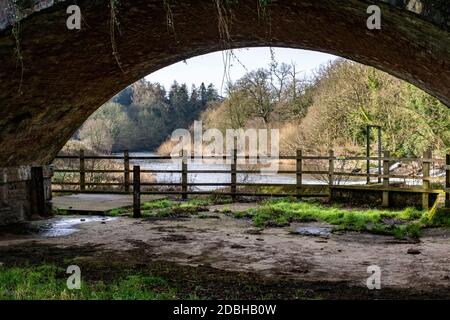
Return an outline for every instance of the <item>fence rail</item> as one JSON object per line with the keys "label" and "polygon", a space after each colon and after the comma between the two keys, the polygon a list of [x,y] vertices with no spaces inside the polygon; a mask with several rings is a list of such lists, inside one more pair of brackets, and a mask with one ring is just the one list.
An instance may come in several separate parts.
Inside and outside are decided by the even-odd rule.
{"label": "fence rail", "polygon": [[[249,160],[261,160],[274,159],[266,157],[239,156],[235,150],[232,155],[214,156],[203,156],[203,160],[214,159],[226,160],[230,166],[230,170],[209,170],[189,169],[187,155],[177,157],[163,156],[131,156],[127,150],[122,156],[94,156],[86,155],[81,149],[79,155],[57,156],[56,159],[63,160],[78,160],[78,168],[55,168],[54,173],[66,173],[79,174],[78,182],[53,181],[52,185],[61,187],[68,186],[78,186],[78,189],[54,189],[53,192],[106,193],[117,193],[132,194],[136,197],[136,191],[140,194],[169,194],[180,195],[185,199],[188,195],[199,194],[212,194],[218,191],[204,190],[192,191],[192,187],[202,187],[206,186],[227,188],[219,191],[221,195],[230,195],[233,199],[239,196],[284,196],[307,197],[329,197],[332,187],[339,183],[340,177],[354,177],[365,178],[371,183],[374,178],[379,186],[379,190],[383,191],[383,205],[389,206],[389,192],[400,189],[391,185],[393,179],[413,179],[422,183],[413,190],[422,192],[423,197],[422,202],[424,208],[428,208],[428,196],[432,189],[431,182],[439,178],[431,177],[431,168],[432,164],[442,165],[445,171],[445,183],[442,192],[446,191],[445,198],[445,205],[450,208],[450,155],[446,155],[446,159],[433,159],[431,152],[425,152],[422,158],[392,158],[389,152],[385,152],[380,157],[348,156],[336,156],[331,149],[327,155],[312,156],[308,155],[303,155],[302,150],[298,150],[295,156],[280,156],[276,160],[292,160],[295,164],[295,170],[277,170],[277,174],[295,175],[294,184],[239,182],[237,178],[238,174],[256,174],[261,170],[257,169],[251,170],[238,168],[239,162],[245,162]],[[181,162],[181,169],[142,169],[138,166],[129,167],[134,160],[173,160]],[[337,164],[343,161],[377,161],[377,173],[369,171],[362,172],[339,170]],[[390,167],[393,162],[416,162],[422,164],[421,174],[397,174],[391,173]],[[180,174],[180,182],[149,182],[141,181],[141,175],[147,173],[173,173]],[[228,174],[231,182],[188,182],[188,175],[193,174]],[[123,162],[123,169],[87,169],[86,160],[115,160]],[[85,179],[87,174],[120,174],[123,178],[122,182],[89,182]],[[296,190],[292,192],[243,192],[238,187],[289,187]],[[319,175],[325,177],[327,181],[323,184],[304,184],[305,175]],[[321,166],[321,170],[312,170],[306,169],[306,161],[321,161],[328,164]],[[142,187],[179,187],[179,190],[146,190],[142,191]],[[319,187],[329,192],[312,193],[305,191]],[[118,187],[121,189],[101,190],[93,190],[93,187]],[[360,185],[361,190],[368,187]]]}

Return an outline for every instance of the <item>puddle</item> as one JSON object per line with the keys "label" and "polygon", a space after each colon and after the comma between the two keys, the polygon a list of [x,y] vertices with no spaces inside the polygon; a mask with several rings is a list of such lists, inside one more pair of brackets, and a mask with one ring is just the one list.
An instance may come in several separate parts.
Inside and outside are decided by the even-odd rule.
{"label": "puddle", "polygon": [[98,216],[80,216],[78,217],[59,217],[52,219],[54,221],[47,222],[46,225],[41,228],[39,234],[45,237],[57,237],[66,236],[74,233],[80,230],[76,226],[87,223],[94,222],[102,221],[106,222],[115,220],[117,218]]}
{"label": "puddle", "polygon": [[309,236],[328,236],[331,234],[332,228],[326,227],[309,226],[305,226],[303,227],[298,227],[294,229],[294,233],[297,234]]}

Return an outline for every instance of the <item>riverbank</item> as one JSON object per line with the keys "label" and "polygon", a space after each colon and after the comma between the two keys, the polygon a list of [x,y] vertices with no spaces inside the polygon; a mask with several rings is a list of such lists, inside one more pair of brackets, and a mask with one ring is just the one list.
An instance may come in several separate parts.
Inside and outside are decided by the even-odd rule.
{"label": "riverbank", "polygon": [[[3,290],[8,295],[3,298],[22,298],[29,293],[38,298],[63,299],[79,298],[88,299],[260,299],[372,299],[387,298],[404,299],[427,298],[450,298],[450,230],[443,228],[424,229],[420,239],[404,238],[353,231],[316,233],[312,232],[293,232],[293,230],[327,230],[334,226],[324,222],[295,222],[289,226],[257,228],[250,219],[235,219],[233,212],[244,212],[260,207],[254,203],[209,205],[208,211],[192,215],[183,214],[160,216],[148,215],[141,219],[132,219],[119,213],[117,219],[93,221],[77,225],[78,231],[62,237],[46,237],[39,233],[20,234],[3,232],[0,238],[0,274],[5,280]],[[84,286],[82,291],[70,291],[65,288],[66,268],[71,264],[79,265]],[[368,290],[366,284],[368,276],[367,266],[378,265],[382,269],[381,290]],[[167,206],[160,203],[149,210]],[[17,274],[15,280],[11,281],[11,274]],[[198,208],[204,204],[197,202]]]}

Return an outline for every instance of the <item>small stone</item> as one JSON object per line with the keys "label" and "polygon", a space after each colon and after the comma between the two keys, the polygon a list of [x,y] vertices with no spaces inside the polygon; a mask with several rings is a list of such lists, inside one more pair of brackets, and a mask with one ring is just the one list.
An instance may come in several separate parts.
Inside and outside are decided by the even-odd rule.
{"label": "small stone", "polygon": [[306,236],[310,236],[327,237],[329,236],[331,232],[331,228],[327,227],[318,227],[310,225],[310,226],[299,227],[292,231],[290,232],[292,233]]}
{"label": "small stone", "polygon": [[83,218],[79,220],[82,222],[85,222],[87,220]]}
{"label": "small stone", "polygon": [[415,248],[410,248],[407,250],[407,254],[409,254],[416,255],[421,253],[421,251]]}
{"label": "small stone", "polygon": [[257,241],[264,241],[264,239],[260,238],[256,238]]}
{"label": "small stone", "polygon": [[106,224],[106,222],[102,221],[101,224]]}
{"label": "small stone", "polygon": [[262,230],[260,229],[249,229],[245,231],[245,233],[254,235],[258,235],[262,233]]}
{"label": "small stone", "polygon": [[304,293],[304,296],[309,298],[314,297],[315,293],[314,291],[310,289],[306,289]]}

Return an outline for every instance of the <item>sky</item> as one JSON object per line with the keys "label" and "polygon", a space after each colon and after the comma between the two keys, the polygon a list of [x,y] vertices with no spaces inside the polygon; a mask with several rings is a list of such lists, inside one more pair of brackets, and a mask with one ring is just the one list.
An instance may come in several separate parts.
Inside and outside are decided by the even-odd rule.
{"label": "sky", "polygon": [[[207,85],[212,82],[222,95],[222,86],[224,75],[224,56],[223,52],[215,52],[208,54],[199,56],[172,65],[155,72],[145,77],[148,81],[161,83],[167,90],[176,79],[178,83],[186,83],[190,89],[192,84],[198,86],[203,82]],[[275,59],[278,63],[295,63],[298,71],[302,73],[301,75],[309,75],[322,64],[326,63],[331,60],[336,59],[335,56],[318,52],[295,49],[279,48],[273,48]],[[228,74],[230,80],[234,81],[240,78],[248,71],[254,70],[263,67],[267,67],[271,61],[271,50],[267,47],[262,48],[246,48],[233,50],[234,54],[239,61],[233,58],[231,62]]]}

